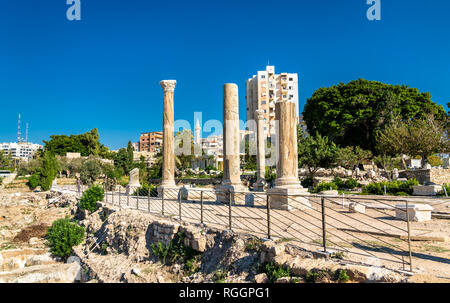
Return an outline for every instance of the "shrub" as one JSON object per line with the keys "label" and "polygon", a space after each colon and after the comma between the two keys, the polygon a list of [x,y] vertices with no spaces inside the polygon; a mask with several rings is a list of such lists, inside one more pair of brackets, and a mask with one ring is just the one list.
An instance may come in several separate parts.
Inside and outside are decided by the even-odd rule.
{"label": "shrub", "polygon": [[85,192],[80,200],[80,201],[79,205],[81,209],[83,209],[87,210],[91,212],[95,212],[97,209],[97,202],[102,201],[104,197],[104,193],[103,189],[99,186],[93,186]]}
{"label": "shrub", "polygon": [[270,282],[274,282],[283,277],[290,277],[290,273],[289,268],[284,269],[283,267],[278,266],[273,263],[267,263],[264,268],[268,278]]}
{"label": "shrub", "polygon": [[388,182],[383,182],[371,183],[365,186],[363,186],[362,191],[363,194],[384,195],[384,188],[386,185],[386,193],[389,195],[412,195],[413,191],[413,186],[420,183],[415,179],[411,179],[407,181],[400,181],[396,180]]}
{"label": "shrub", "polygon": [[40,177],[39,173],[34,173],[29,179],[27,183],[27,184],[31,190],[33,190],[37,188],[39,186],[40,182]]}
{"label": "shrub", "polygon": [[335,274],[336,274],[336,278],[339,282],[344,283],[348,282],[350,278],[349,277],[346,270],[340,269],[338,270],[337,270]]}
{"label": "shrub", "polygon": [[317,193],[328,190],[338,190],[338,186],[333,182],[322,182],[318,184],[319,185],[315,187],[313,191],[315,193]]}
{"label": "shrub", "polygon": [[188,260],[192,259],[197,253],[191,248],[184,245],[185,233],[178,232],[175,236],[169,243],[168,245],[164,245],[160,242],[152,244],[151,248],[153,253],[158,256],[163,264],[166,264],[167,257],[169,262],[169,263],[173,263],[177,261],[181,261],[185,263]]}
{"label": "shrub", "polygon": [[[448,184],[444,184],[442,185],[443,189],[436,194],[439,196],[446,196],[445,193],[446,191],[447,195],[450,195],[450,185]],[[445,187],[445,191],[444,189]]]}
{"label": "shrub", "polygon": [[344,187],[348,189],[352,189],[356,187],[358,187],[359,184],[358,181],[352,178],[345,180],[345,182]]}
{"label": "shrub", "polygon": [[79,226],[75,223],[71,222],[69,218],[55,220],[52,225],[48,230],[46,236],[47,241],[50,248],[50,252],[54,255],[59,257],[66,258],[70,256],[72,247],[80,244],[83,240],[85,235],[85,231],[84,227]]}
{"label": "shrub", "polygon": [[301,185],[305,188],[308,188],[313,186],[314,184],[313,178],[309,177],[305,178],[305,179],[301,181]]}
{"label": "shrub", "polygon": [[152,184],[148,185],[149,184],[145,184],[135,190],[132,195],[135,196],[148,196],[150,191],[150,196],[154,197],[158,195],[157,188],[158,187]]}
{"label": "shrub", "polygon": [[215,283],[223,283],[225,282],[228,275],[228,272],[224,269],[220,269],[216,271],[213,278]]}

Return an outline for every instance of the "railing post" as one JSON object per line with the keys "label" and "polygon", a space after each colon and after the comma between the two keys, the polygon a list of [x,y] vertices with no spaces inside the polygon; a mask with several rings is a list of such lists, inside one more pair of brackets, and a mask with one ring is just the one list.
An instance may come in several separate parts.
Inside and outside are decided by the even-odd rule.
{"label": "railing post", "polygon": [[322,226],[323,240],[323,244],[324,252],[326,252],[326,222],[325,205],[325,201],[324,197],[321,197],[321,201],[322,219]]}
{"label": "railing post", "polygon": [[150,202],[151,198],[150,200],[151,191],[149,186],[148,195],[148,212],[151,213]]}
{"label": "railing post", "polygon": [[231,190],[228,191],[229,201],[229,229],[232,230],[232,199]]}
{"label": "railing post", "polygon": [[139,200],[141,191],[142,190],[138,188],[136,191],[136,209],[139,210]]}
{"label": "railing post", "polygon": [[268,239],[271,239],[271,229],[270,212],[270,203],[269,196],[270,195],[266,194],[266,199],[267,217],[267,233]]}
{"label": "railing post", "polygon": [[410,268],[410,272],[412,272],[413,271],[412,258],[411,244],[410,227],[409,207],[409,205],[408,200],[406,200],[406,212],[407,224],[408,240],[409,258]]}
{"label": "railing post", "polygon": [[181,196],[181,187],[178,191],[178,195],[179,211],[179,219],[181,222],[182,218],[182,211]]}
{"label": "railing post", "polygon": [[163,188],[162,193],[162,214],[164,217],[164,201],[165,191]]}
{"label": "railing post", "polygon": [[129,205],[130,189],[132,188],[128,187],[126,190],[127,198],[127,208]]}
{"label": "railing post", "polygon": [[201,207],[200,209],[201,213],[201,217],[200,220],[203,225],[203,191],[201,191],[200,198]]}

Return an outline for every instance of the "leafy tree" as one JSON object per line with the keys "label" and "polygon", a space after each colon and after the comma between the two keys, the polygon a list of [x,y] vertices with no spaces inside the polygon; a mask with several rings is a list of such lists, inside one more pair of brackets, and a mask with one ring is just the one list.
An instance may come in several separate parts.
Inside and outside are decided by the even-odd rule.
{"label": "leafy tree", "polygon": [[375,157],[374,156],[374,161],[376,165],[381,166],[386,172],[388,176],[388,179],[391,180],[392,178],[392,171],[394,168],[398,168],[400,167],[401,159],[398,157],[394,157],[384,154],[382,154]]}
{"label": "leafy tree", "polygon": [[42,190],[45,191],[51,190],[50,189],[53,181],[56,177],[58,173],[59,169],[59,165],[58,161],[55,156],[51,153],[50,152],[46,152],[43,157],[42,160],[42,166],[40,170],[39,171],[40,185]]}
{"label": "leafy tree", "polygon": [[415,118],[423,118],[428,114],[434,114],[437,120],[442,120],[447,116],[443,107],[432,101],[430,93],[420,93],[417,89],[402,85],[390,85],[375,81],[361,79],[342,84],[320,88],[308,99],[303,112],[303,116],[307,125],[309,132],[313,134],[317,132],[322,136],[327,136],[332,141],[342,146],[358,146],[376,153],[376,131],[381,131],[394,120],[398,118],[404,120]]}
{"label": "leafy tree", "polygon": [[77,135],[53,135],[49,137],[52,138],[48,141],[44,141],[45,145],[44,150],[56,155],[65,156],[67,152],[77,152],[81,154],[81,156],[99,155],[101,151],[105,155],[107,148],[101,145],[99,141],[99,137],[98,130],[95,128],[90,131],[83,134]]}
{"label": "leafy tree", "polygon": [[0,150],[0,167],[1,169],[6,168],[10,168],[12,164],[12,156],[10,154],[6,156],[3,150]]}
{"label": "leafy tree", "polygon": [[309,135],[305,135],[299,127],[298,130],[299,133],[298,138],[298,163],[299,167],[307,167],[310,177],[313,178],[319,168],[331,168],[335,166],[336,160],[336,155],[338,149],[334,143],[330,141],[327,137],[322,136],[318,133],[314,136]]}
{"label": "leafy tree", "polygon": [[444,153],[449,151],[450,143],[447,131],[447,121],[437,120],[431,114],[424,119],[418,119],[402,121],[396,121],[384,130],[377,133],[378,149],[390,155],[405,154],[412,156],[421,156],[423,166],[427,163],[428,156],[437,153]]}
{"label": "leafy tree", "polygon": [[102,172],[102,164],[99,160],[94,158],[90,158],[84,162],[81,169],[80,176],[81,181],[85,184],[91,185],[92,184],[101,176]]}

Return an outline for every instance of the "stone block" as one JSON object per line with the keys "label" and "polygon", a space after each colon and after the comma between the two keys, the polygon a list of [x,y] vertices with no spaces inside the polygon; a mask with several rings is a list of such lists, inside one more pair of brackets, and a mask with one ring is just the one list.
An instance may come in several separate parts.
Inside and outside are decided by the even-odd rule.
{"label": "stone block", "polygon": [[266,191],[269,197],[270,207],[274,209],[285,210],[290,210],[307,209],[312,207],[309,201],[309,192],[305,189],[301,187],[295,188],[290,188],[276,187]]}
{"label": "stone block", "polygon": [[442,190],[442,186],[440,185],[428,185],[426,186],[420,185],[416,186],[413,186],[413,195],[422,196],[436,196],[438,192],[439,192]]}
{"label": "stone block", "polygon": [[[430,205],[426,204],[409,204],[408,207],[409,217],[409,221],[422,222],[431,220],[431,212],[433,209]],[[407,219],[406,204],[397,204],[396,207],[396,218],[406,221],[407,221]]]}
{"label": "stone block", "polygon": [[268,276],[267,278],[267,274],[263,273],[260,274],[256,275],[255,276],[255,283],[268,283],[269,281]]}
{"label": "stone block", "polygon": [[353,202],[349,204],[349,211],[353,213],[365,213],[365,209],[366,209],[364,205],[360,203],[357,203]]}

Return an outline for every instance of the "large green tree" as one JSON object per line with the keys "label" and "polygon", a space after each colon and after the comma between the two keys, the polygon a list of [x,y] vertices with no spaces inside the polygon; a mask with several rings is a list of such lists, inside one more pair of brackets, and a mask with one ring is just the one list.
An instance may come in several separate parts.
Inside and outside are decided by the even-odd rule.
{"label": "large green tree", "polygon": [[303,113],[309,132],[313,134],[317,132],[322,136],[326,136],[334,142],[342,146],[356,146],[376,152],[376,133],[394,120],[399,119],[404,120],[416,118],[423,118],[428,114],[434,114],[437,120],[442,120],[447,116],[443,107],[432,101],[430,93],[421,93],[417,89],[402,85],[390,85],[375,81],[361,79],[342,84],[320,88],[307,100]]}
{"label": "large green tree", "polygon": [[66,136],[68,135],[53,135],[49,137],[52,138],[48,141],[44,141],[45,147],[45,151],[50,152],[56,155],[65,156],[67,152],[79,153],[83,156],[100,155],[100,154],[109,156],[108,149],[103,145],[99,141],[99,135],[98,130],[95,128],[90,131],[83,134]]}

